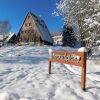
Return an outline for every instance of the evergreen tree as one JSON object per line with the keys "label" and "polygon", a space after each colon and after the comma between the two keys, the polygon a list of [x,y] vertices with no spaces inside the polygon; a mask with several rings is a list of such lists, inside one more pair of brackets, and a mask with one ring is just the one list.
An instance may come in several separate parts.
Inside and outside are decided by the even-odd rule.
{"label": "evergreen tree", "polygon": [[74,47],[77,39],[75,37],[74,32],[72,27],[68,26],[66,28],[66,25],[64,25],[63,30],[63,36],[62,43],[63,41],[63,46],[67,46]]}

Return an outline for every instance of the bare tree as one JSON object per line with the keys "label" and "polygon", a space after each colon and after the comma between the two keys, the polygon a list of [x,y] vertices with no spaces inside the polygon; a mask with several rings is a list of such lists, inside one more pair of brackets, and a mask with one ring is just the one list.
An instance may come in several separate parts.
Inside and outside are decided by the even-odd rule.
{"label": "bare tree", "polygon": [[10,23],[8,23],[10,22],[6,20],[4,21],[0,21],[0,34],[4,35],[8,33],[10,31],[11,27]]}
{"label": "bare tree", "polygon": [[3,20],[5,21],[0,21],[0,34],[2,37],[0,40],[0,41],[2,45],[7,37],[6,35],[8,34],[11,28],[11,26],[8,20]]}

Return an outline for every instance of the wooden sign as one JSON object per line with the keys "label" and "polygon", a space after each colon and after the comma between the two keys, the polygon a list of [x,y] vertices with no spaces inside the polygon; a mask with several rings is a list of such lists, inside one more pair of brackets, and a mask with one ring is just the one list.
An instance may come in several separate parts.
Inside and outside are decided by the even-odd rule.
{"label": "wooden sign", "polygon": [[84,50],[82,49],[79,51],[81,52],[65,52],[55,51],[49,50],[49,56],[50,56],[48,60],[49,62],[49,74],[51,74],[51,62],[59,62],[60,63],[73,65],[81,67],[82,71],[81,69],[81,84],[80,84],[82,89],[85,90],[86,84],[86,51],[81,51],[81,50]]}

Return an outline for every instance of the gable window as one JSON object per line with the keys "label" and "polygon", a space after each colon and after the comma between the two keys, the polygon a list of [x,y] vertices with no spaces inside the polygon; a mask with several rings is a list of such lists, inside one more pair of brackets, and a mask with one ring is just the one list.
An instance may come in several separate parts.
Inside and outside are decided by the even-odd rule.
{"label": "gable window", "polygon": [[20,32],[23,33],[23,31]]}
{"label": "gable window", "polygon": [[29,23],[29,26],[31,26],[31,23]]}
{"label": "gable window", "polygon": [[25,33],[27,33],[27,30],[25,30]]}
{"label": "gable window", "polygon": [[30,18],[29,14],[28,17],[29,18]]}
{"label": "gable window", "polygon": [[29,33],[34,33],[34,29],[31,28],[29,31]]}
{"label": "gable window", "polygon": [[25,27],[27,27],[27,23],[25,23]]}

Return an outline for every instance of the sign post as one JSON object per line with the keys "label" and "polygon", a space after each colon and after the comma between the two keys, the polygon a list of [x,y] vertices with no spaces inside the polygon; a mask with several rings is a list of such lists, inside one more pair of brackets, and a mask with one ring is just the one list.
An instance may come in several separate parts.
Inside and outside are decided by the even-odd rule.
{"label": "sign post", "polygon": [[[52,49],[49,49],[49,59],[52,59]],[[49,61],[49,74],[51,74],[51,61]]]}
{"label": "sign post", "polygon": [[87,49],[84,47],[81,48],[77,51],[83,53],[83,59],[82,64],[81,77],[81,84],[80,84],[82,89],[85,90],[86,84],[86,61]]}
{"label": "sign post", "polygon": [[51,73],[51,63],[53,62],[57,62],[65,64],[75,65],[81,67],[81,81],[80,85],[83,90],[85,90],[86,84],[86,59],[87,51],[85,47],[81,47],[78,51],[79,52],[64,52],[56,51],[52,51],[52,49],[49,49],[49,60],[48,58],[49,64],[49,71],[48,71],[50,75]]}

